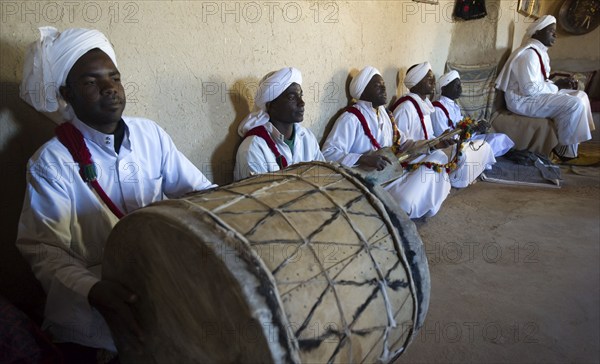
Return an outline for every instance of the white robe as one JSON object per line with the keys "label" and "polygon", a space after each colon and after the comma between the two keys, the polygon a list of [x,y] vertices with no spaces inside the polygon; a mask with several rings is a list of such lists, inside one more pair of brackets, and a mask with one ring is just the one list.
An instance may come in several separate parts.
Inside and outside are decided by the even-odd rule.
{"label": "white robe", "polygon": [[[530,39],[511,55],[497,78],[496,87],[504,91],[507,108],[514,113],[531,117],[552,118],[555,123],[559,144],[563,146],[572,145],[572,150],[563,156],[574,158],[577,154],[577,144],[587,140],[591,139],[591,131],[594,127],[589,100],[585,92],[573,90],[561,90],[551,81],[546,79],[550,73],[550,63],[548,53],[548,48],[536,39]],[[546,73],[546,77],[542,73],[539,58],[535,52],[530,48],[535,48],[541,56]]]}
{"label": "white robe", "polygon": [[[256,136],[249,136],[244,139],[237,152],[234,173],[234,180],[238,181],[255,174],[260,174],[278,171],[280,169],[277,163],[275,156],[263,138]],[[288,166],[296,163],[314,161],[324,161],[319,145],[313,133],[309,130],[298,124],[294,124],[295,132],[293,152],[284,140],[284,136],[269,121],[264,125],[273,140],[281,155],[285,157],[288,163]]]}
{"label": "white robe", "polygon": [[[47,294],[43,327],[49,331],[57,342],[73,342],[86,346],[116,351],[109,329],[100,313],[88,303],[88,295],[90,288],[100,280],[101,265],[105,243],[111,230],[118,220],[96,193],[80,176],[78,166],[65,146],[55,136],[37,151],[30,160],[28,166],[26,193],[20,218],[16,245],[31,265],[34,273]],[[114,136],[96,131],[78,120],[71,121],[81,132],[90,151],[97,170],[99,184],[119,209],[127,214],[150,203],[169,197],[179,197],[189,192],[214,186],[206,178],[184,155],[179,152],[166,132],[150,120],[123,116],[127,128],[118,155],[114,150]]]}
{"label": "white robe", "polygon": [[[412,218],[435,215],[451,189],[446,172],[438,173],[423,166],[415,171],[405,174],[400,178],[385,186],[386,190],[395,198],[401,208]],[[364,154],[376,150],[366,135],[357,117],[349,112],[344,112],[336,121],[323,147],[323,154],[326,160],[336,162],[349,167],[356,166],[358,159]],[[360,100],[353,106],[361,111],[367,121],[370,131],[381,147],[391,147],[393,140],[393,127],[384,106],[379,107],[378,114],[370,102]],[[421,157],[417,160],[443,164],[448,162],[446,155],[440,151],[435,151],[431,154]],[[404,144],[407,139],[401,134],[401,140]]]}
{"label": "white robe", "polygon": [[[485,141],[473,142],[463,142],[462,155],[458,160],[458,167],[449,176],[452,187],[459,188],[465,188],[471,183],[486,169],[492,164],[496,162],[490,146]],[[431,115],[436,109],[428,99],[423,100],[417,95],[412,92],[406,95],[415,100],[423,115],[423,119],[427,134],[426,136],[418,113],[412,102],[406,101],[399,105],[393,112],[394,117],[400,131],[409,134],[413,139],[418,140],[432,139],[436,136],[431,119]]]}
{"label": "white robe", "polygon": [[[436,107],[434,113],[431,114],[431,118],[435,135],[438,136],[448,129],[454,129],[459,121],[463,119],[460,106],[457,102],[445,96],[441,96],[438,101],[445,107],[448,112],[452,126],[448,126],[448,119],[445,113],[440,108]],[[507,152],[514,146],[514,142],[505,134],[501,133],[489,133],[485,134],[476,134],[470,139],[474,141],[483,140],[489,144],[493,152],[495,158],[503,155]]]}

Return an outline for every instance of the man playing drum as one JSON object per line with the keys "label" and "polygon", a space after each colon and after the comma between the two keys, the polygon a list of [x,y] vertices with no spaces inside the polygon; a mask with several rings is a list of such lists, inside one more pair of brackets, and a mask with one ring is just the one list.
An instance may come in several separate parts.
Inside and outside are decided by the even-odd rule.
{"label": "man playing drum", "polygon": [[213,186],[206,178],[175,146],[164,130],[148,119],[122,116],[126,102],[124,90],[116,64],[115,52],[107,38],[100,31],[85,29],[68,29],[61,33],[51,27],[42,27],[40,39],[33,43],[27,55],[20,97],[40,112],[60,112],[63,122],[57,129],[57,135],[38,150],[29,161],[26,192],[18,229],[17,246],[31,265],[34,273],[47,293],[43,327],[63,351],[66,362],[93,363],[100,356],[111,358],[116,351],[111,334],[101,314],[118,322],[141,339],[141,332],[132,314],[131,307],[137,296],[125,286],[101,279],[100,274],[105,242],[112,228],[122,216],[166,196],[177,197],[191,191],[206,189]]}
{"label": "man playing drum", "polygon": [[[378,70],[369,66],[361,70],[352,80],[350,86],[350,94],[357,102],[345,111],[336,121],[323,147],[323,154],[327,160],[337,162],[349,167],[355,166],[382,170],[392,162],[389,158],[375,153],[378,149],[395,146],[401,151],[415,146],[415,142],[407,139],[406,135],[398,131],[384,106],[388,100],[384,81]],[[401,177],[386,185],[385,189],[393,195],[401,208],[412,218],[435,215],[450,191],[450,185],[446,178],[422,165],[413,172],[403,174]],[[415,162],[426,161],[432,163],[443,164],[447,163],[447,157],[442,151],[434,150],[427,155],[417,158]]]}
{"label": "man playing drum", "polygon": [[317,141],[312,132],[299,124],[304,119],[304,104],[301,85],[302,79],[300,71],[291,67],[282,69],[265,75],[260,83],[254,100],[255,111],[249,114],[239,125],[238,132],[241,137],[245,138],[238,149],[234,171],[234,177],[236,181],[252,175],[277,171],[295,163],[313,161],[324,161]]}
{"label": "man playing drum", "polygon": [[[435,109],[428,97],[434,94],[435,88],[435,77],[432,72],[429,62],[424,62],[410,67],[407,72],[404,83],[410,92],[398,98],[391,109],[399,129],[409,137],[415,140],[428,140],[438,136],[432,124],[431,115]],[[496,162],[489,144],[484,141],[471,142],[467,141],[461,147],[462,156],[458,160],[457,167],[449,175],[451,186],[457,188],[465,188],[476,179],[487,167]]]}

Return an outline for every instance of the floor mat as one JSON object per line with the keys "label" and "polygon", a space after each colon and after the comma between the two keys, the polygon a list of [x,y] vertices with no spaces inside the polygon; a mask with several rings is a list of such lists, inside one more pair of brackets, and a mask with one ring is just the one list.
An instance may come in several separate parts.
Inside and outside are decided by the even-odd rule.
{"label": "floor mat", "polygon": [[534,165],[526,165],[518,164],[504,157],[496,157],[497,162],[493,165],[491,170],[487,170],[481,174],[481,179],[487,182],[516,185],[543,187],[560,188],[561,176],[560,167],[554,164],[545,163],[540,159],[536,160]]}

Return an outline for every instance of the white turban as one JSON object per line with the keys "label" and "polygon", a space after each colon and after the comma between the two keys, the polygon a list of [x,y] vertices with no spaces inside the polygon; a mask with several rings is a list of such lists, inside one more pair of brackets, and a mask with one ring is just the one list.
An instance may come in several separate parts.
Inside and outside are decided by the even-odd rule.
{"label": "white turban", "polygon": [[238,133],[242,138],[249,130],[265,124],[271,119],[266,111],[266,103],[273,101],[278,97],[290,86],[294,83],[302,85],[302,77],[301,73],[298,69],[291,67],[287,67],[277,71],[271,72],[264,76],[259,83],[254,102],[255,106],[255,110],[251,113],[242,121],[238,127]]}
{"label": "white turban", "polygon": [[528,27],[524,36],[524,41],[532,37],[537,31],[541,30],[550,25],[556,23],[556,19],[554,16],[550,15],[545,15],[539,18]]}
{"label": "white turban", "polygon": [[260,81],[254,102],[256,107],[266,112],[266,103],[272,101],[282,94],[288,87],[294,83],[301,85],[302,81],[301,73],[297,68],[287,67],[268,74]]}
{"label": "white turban", "polygon": [[116,66],[116,57],[112,46],[107,38],[100,32],[96,30],[76,28],[68,29],[61,33],[56,28],[47,26],[39,28],[40,34],[40,39],[32,43],[27,52],[23,72],[23,78],[20,89],[20,97],[37,110],[43,112],[55,112],[66,108],[66,103],[60,94],[59,87],[65,85],[68,74],[78,59],[92,49],[98,48],[108,55]]}
{"label": "white turban", "polygon": [[441,88],[447,85],[456,79],[460,79],[459,73],[455,70],[453,70],[441,76],[438,81],[437,86],[437,93],[441,95]]}
{"label": "white turban", "polygon": [[359,100],[366,87],[371,80],[375,75],[381,75],[379,71],[375,67],[367,66],[360,71],[352,80],[349,86],[349,91],[352,98]]}
{"label": "white turban", "polygon": [[429,62],[425,62],[417,65],[408,71],[405,77],[404,82],[405,86],[410,89],[419,83],[427,74],[430,69],[431,71],[431,66]]}

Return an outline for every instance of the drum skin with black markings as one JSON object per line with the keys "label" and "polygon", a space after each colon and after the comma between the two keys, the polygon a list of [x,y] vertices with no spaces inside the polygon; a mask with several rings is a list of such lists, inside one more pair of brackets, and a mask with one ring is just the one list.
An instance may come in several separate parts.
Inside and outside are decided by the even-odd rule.
{"label": "drum skin with black markings", "polygon": [[103,266],[103,278],[119,282],[140,296],[133,310],[145,334],[144,346],[138,351],[120,322],[109,322],[122,363],[232,363],[236,362],[269,363],[354,363],[391,362],[403,352],[423,323],[428,308],[430,285],[428,264],[420,238],[414,225],[381,187],[369,185],[351,170],[321,162],[296,164],[282,171],[256,176],[230,185],[191,194],[183,198],[158,202],[129,214],[118,223],[108,239]]}

